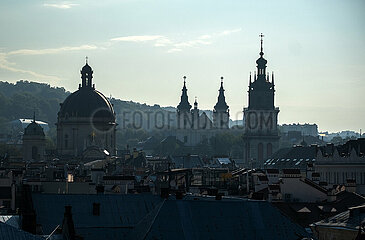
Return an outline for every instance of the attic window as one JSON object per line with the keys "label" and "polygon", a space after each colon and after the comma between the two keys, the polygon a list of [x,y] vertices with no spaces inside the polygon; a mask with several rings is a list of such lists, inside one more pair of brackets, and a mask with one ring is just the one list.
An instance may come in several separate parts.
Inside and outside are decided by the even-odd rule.
{"label": "attic window", "polygon": [[100,203],[93,203],[93,215],[96,216],[100,216]]}

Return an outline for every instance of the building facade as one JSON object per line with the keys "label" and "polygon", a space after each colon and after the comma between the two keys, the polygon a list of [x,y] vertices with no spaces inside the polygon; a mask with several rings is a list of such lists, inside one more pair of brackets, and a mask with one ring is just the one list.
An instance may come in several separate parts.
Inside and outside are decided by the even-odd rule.
{"label": "building facade", "polygon": [[198,106],[197,98],[195,100],[193,109],[188,99],[186,83],[186,78],[184,75],[184,84],[182,89],[182,93],[179,105],[177,107],[177,113],[176,117],[177,121],[176,128],[176,135],[177,139],[184,143],[185,146],[194,146],[202,142],[207,141],[212,137],[221,132],[229,129],[229,107],[225,100],[223,84],[223,77],[221,77],[221,85],[219,91],[218,101],[214,107],[213,114],[213,121],[209,118],[205,112],[200,113]]}
{"label": "building facade", "polygon": [[65,101],[61,104],[60,111],[58,112],[57,131],[57,152],[60,157],[95,158],[101,157],[105,155],[115,155],[116,151],[116,139],[115,134],[116,130],[115,113],[112,105],[106,97],[100,92],[95,89],[95,85],[92,83],[93,75],[93,71],[86,61],[86,65],[82,68],[81,73],[82,83],[79,85],[79,89],[67,97]]}
{"label": "building facade", "polygon": [[253,82],[250,73],[248,94],[249,102],[248,107],[244,109],[244,159],[246,163],[259,167],[263,166],[263,162],[273,154],[279,147],[279,137],[277,124],[278,118],[279,108],[275,107],[274,100],[275,90],[274,77],[273,73],[271,81],[270,83],[269,74],[266,73],[266,68],[267,60],[263,58],[263,41],[262,39],[263,35],[261,35],[261,45],[260,58],[256,61],[257,65],[257,76],[255,71]]}

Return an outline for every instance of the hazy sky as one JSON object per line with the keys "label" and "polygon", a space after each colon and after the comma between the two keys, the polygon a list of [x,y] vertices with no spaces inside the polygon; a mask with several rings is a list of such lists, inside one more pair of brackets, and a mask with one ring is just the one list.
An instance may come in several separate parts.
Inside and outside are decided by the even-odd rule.
{"label": "hazy sky", "polygon": [[259,55],[259,33],[264,32],[264,56],[268,61],[268,71],[275,71],[276,105],[280,108],[279,123],[317,123],[320,130],[336,131],[365,129],[365,0],[339,1],[291,1],[264,1],[162,0],[44,1],[28,1],[0,0],[0,80],[14,82],[21,79],[48,83],[54,86],[62,86],[71,91],[76,90],[80,81],[80,71],[87,55],[94,70],[94,81],[96,88],[108,96],[150,104],[159,104],[163,106],[176,106],[180,99],[183,75],[187,76],[188,93],[191,104],[197,96],[200,109],[212,109],[217,100],[220,78],[224,76],[225,95],[233,119],[242,119],[242,108],[247,106],[248,73],[256,70],[255,62]]}

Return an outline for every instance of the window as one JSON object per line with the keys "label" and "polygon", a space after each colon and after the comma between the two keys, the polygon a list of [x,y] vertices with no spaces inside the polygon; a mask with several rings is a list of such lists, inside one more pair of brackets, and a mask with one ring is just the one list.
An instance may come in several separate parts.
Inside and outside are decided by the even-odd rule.
{"label": "window", "polygon": [[260,143],[258,145],[258,160],[259,162],[263,161],[263,145],[264,144]]}
{"label": "window", "polygon": [[32,149],[32,158],[33,160],[37,160],[38,158],[38,150],[36,146],[33,146]]}
{"label": "window", "polygon": [[68,136],[69,135],[65,134],[64,141],[64,147],[67,148],[68,148]]}
{"label": "window", "polygon": [[273,144],[269,143],[267,145],[267,157],[270,157],[272,154],[272,145]]}

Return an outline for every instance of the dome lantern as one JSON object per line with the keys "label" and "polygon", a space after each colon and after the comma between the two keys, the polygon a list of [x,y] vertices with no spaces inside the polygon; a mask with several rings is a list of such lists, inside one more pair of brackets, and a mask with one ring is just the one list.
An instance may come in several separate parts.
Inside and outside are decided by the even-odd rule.
{"label": "dome lantern", "polygon": [[92,77],[93,72],[92,68],[88,65],[88,57],[86,57],[86,63],[84,67],[82,68],[81,73],[82,84],[82,88],[91,88],[93,87],[92,82],[93,75]]}

